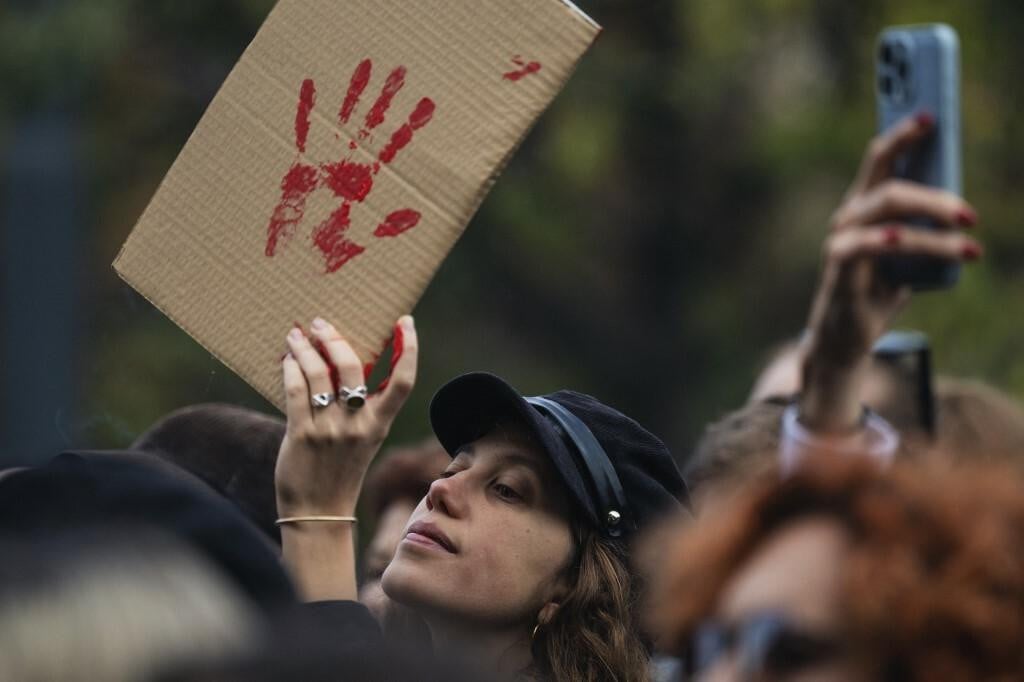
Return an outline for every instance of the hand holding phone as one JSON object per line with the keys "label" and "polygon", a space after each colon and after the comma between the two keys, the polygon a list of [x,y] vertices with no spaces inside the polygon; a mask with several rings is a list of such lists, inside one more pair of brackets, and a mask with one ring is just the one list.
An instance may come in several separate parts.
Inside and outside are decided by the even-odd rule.
{"label": "hand holding phone", "polygon": [[[879,36],[876,54],[876,88],[879,132],[884,132],[908,116],[924,113],[930,115],[934,122],[931,134],[894,161],[892,176],[941,189],[959,195],[962,191],[959,89],[959,42],[956,32],[946,24],[888,27]],[[881,257],[879,265],[884,278],[892,285],[908,285],[917,290],[951,287],[958,280],[960,268],[956,262],[932,257],[909,256]],[[907,222],[929,229],[941,229],[935,223],[925,219],[911,218]]]}

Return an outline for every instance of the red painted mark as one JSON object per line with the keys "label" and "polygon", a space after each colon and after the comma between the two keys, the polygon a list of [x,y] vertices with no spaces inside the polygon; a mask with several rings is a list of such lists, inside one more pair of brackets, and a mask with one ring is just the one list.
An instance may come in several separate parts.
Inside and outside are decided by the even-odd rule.
{"label": "red painted mark", "polygon": [[373,187],[372,166],[346,161],[341,161],[336,163],[324,164],[320,167],[323,172],[322,180],[336,195],[348,201],[363,201]]}
{"label": "red painted mark", "polygon": [[901,241],[901,234],[899,228],[895,226],[888,226],[884,228],[883,235],[883,241],[888,246],[897,246]]}
{"label": "red painted mark", "polygon": [[313,232],[313,242],[325,257],[326,265],[326,272],[331,273],[336,271],[352,259],[365,251],[364,247],[348,239],[345,235],[350,226],[350,204],[347,200],[337,209],[319,226]]}
{"label": "red painted mark", "polygon": [[404,66],[399,66],[390,73],[383,87],[380,95],[368,113],[365,120],[366,128],[359,133],[361,138],[366,136],[372,130],[382,123],[395,95],[404,85],[406,70]]}
{"label": "red painted mark", "polygon": [[[365,117],[365,127],[348,144],[349,158],[313,165],[298,161],[306,149],[312,112],[316,98],[316,89],[312,79],[306,79],[301,83],[295,121],[297,157],[281,181],[281,198],[269,219],[265,255],[273,257],[281,246],[291,238],[304,215],[308,196],[319,187],[326,187],[342,202],[312,233],[313,244],[324,256],[327,274],[334,272],[365,251],[365,247],[351,240],[347,234],[351,224],[351,208],[353,203],[364,201],[373,189],[375,175],[412,141],[414,132],[430,123],[435,111],[435,104],[430,98],[421,98],[405,123],[395,130],[372,164],[357,163],[350,156],[359,147],[359,142],[384,121],[393,99],[405,84],[406,68],[400,65],[390,72],[377,99]],[[355,68],[338,115],[341,124],[348,123],[372,77],[372,61],[364,58]],[[378,238],[398,236],[419,224],[422,215],[409,207],[391,212],[372,234]]]}
{"label": "red painted mark", "polygon": [[389,214],[381,224],[375,229],[374,234],[377,237],[395,237],[416,226],[421,218],[421,214],[413,209],[400,209]]}
{"label": "red painted mark", "polygon": [[375,362],[364,363],[363,371],[364,379],[364,383],[368,382],[371,375],[375,366]]}
{"label": "red painted mark", "polygon": [[392,352],[390,362],[390,368],[388,377],[381,383],[378,389],[380,391],[385,390],[389,384],[396,366],[404,352],[404,333],[400,324],[396,324],[393,331],[392,348]]}
{"label": "red painted mark", "polygon": [[528,75],[539,72],[543,66],[539,62],[533,61],[526,63],[521,56],[517,55],[512,58],[512,62],[522,68],[502,74],[504,79],[515,82]]}
{"label": "red painted mark", "polygon": [[352,113],[368,83],[371,75],[372,63],[370,59],[364,59],[356,68],[351,78],[349,87],[342,106],[339,112],[339,119],[342,124],[347,123]]}
{"label": "red painted mark", "polygon": [[337,394],[340,389],[340,374],[338,368],[332,360],[325,346],[321,340],[315,338],[311,340],[313,346],[327,365],[334,393]]}
{"label": "red painted mark", "polygon": [[299,152],[305,152],[306,145],[310,123],[309,117],[315,102],[315,87],[314,83],[310,78],[303,81],[300,90],[300,97],[297,109],[295,122],[296,144]]}
{"label": "red painted mark", "polygon": [[378,158],[383,163],[388,163],[392,161],[397,153],[403,149],[412,140],[413,132],[425,126],[432,118],[435,108],[434,102],[428,98],[423,98],[419,102],[406,123],[399,127],[393,134],[389,142],[381,151]]}
{"label": "red painted mark", "polygon": [[306,164],[296,163],[286,173],[281,184],[282,196],[271,217],[268,227],[268,233],[265,251],[265,256],[274,256],[280,239],[288,239],[303,216],[307,196],[317,185],[317,169]]}

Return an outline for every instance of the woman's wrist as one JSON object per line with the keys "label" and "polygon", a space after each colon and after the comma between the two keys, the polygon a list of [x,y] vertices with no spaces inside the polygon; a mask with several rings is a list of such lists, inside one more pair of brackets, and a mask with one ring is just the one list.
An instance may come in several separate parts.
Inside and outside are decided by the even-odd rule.
{"label": "woman's wrist", "polygon": [[841,433],[856,430],[860,425],[863,414],[863,409],[860,397],[861,382],[867,365],[867,357],[852,366],[840,366],[822,360],[811,352],[804,361],[802,389],[799,404],[799,422],[814,432]]}
{"label": "woman's wrist", "polygon": [[353,600],[357,597],[354,569],[354,525],[350,523],[328,523],[300,522],[281,525],[282,550],[285,562],[304,601]]}
{"label": "woman's wrist", "polygon": [[279,477],[275,484],[276,502],[278,517],[285,517],[319,515],[348,516],[354,515],[362,487],[365,474],[361,474],[356,480],[350,476],[343,482],[335,486],[324,486],[320,480],[318,485],[301,489],[297,486],[287,484]]}
{"label": "woman's wrist", "polygon": [[346,517],[355,516],[357,495],[347,496],[337,501],[327,502],[318,502],[310,500],[302,500],[294,498],[285,500],[279,495],[277,499],[277,508],[278,518],[285,518],[315,516],[331,516]]}

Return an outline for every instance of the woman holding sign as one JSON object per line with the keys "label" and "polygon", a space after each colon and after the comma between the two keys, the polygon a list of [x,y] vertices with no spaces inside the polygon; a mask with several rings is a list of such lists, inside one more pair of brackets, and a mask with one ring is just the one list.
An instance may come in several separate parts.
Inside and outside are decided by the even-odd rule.
{"label": "woman holding sign", "polygon": [[[453,461],[411,515],[403,540],[381,582],[386,593],[424,618],[438,655],[469,653],[499,675],[557,680],[647,680],[648,651],[636,622],[637,578],[628,568],[629,544],[638,529],[660,514],[679,512],[687,490],[665,445],[633,420],[588,396],[566,390],[528,399],[496,376],[477,372],[456,378],[438,390],[430,406],[430,422]],[[418,342],[411,317],[398,322],[405,348],[386,387],[363,400],[362,363],[335,328],[319,318],[311,326],[309,339],[297,328],[288,337],[290,352],[283,362],[289,424],[277,466],[276,483],[284,556],[306,601],[355,600],[356,586],[353,541],[354,512],[364,476],[415,381]],[[316,347],[320,347],[337,369],[342,389],[335,395],[329,366]]]}

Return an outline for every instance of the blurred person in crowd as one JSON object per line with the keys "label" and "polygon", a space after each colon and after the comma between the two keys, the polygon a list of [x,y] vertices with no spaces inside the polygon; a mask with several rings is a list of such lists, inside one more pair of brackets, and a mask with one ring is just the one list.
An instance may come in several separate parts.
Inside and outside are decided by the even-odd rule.
{"label": "blurred person in crowd", "polygon": [[810,680],[854,682],[861,680],[948,680],[961,682],[1019,679],[1024,666],[1024,489],[1019,472],[1000,463],[953,466],[931,462],[901,462],[886,470],[867,457],[839,457],[829,454],[811,457],[787,477],[772,470],[743,486],[733,498],[679,533],[662,557],[653,583],[650,618],[661,648],[682,658],[693,680]]}
{"label": "blurred person in crowd", "polygon": [[[787,435],[780,445],[780,456],[784,469],[793,469],[799,462],[800,452],[811,450],[866,453],[882,461],[892,461],[900,435],[863,405],[863,398],[871,370],[872,350],[910,296],[910,288],[890,282],[878,266],[879,258],[897,256],[931,257],[959,263],[975,261],[982,256],[981,244],[963,232],[977,223],[977,213],[963,198],[942,190],[892,177],[894,163],[902,154],[934,133],[934,119],[928,112],[922,112],[904,119],[870,142],[854,181],[831,219],[830,231],[824,243],[822,272],[802,342],[799,395],[783,413],[782,426]],[[938,229],[921,229],[906,222],[912,218],[926,218],[936,225]]]}
{"label": "blurred person in crowd", "polygon": [[[280,543],[280,531],[274,522],[277,518],[274,488],[274,469],[286,427],[283,419],[253,410],[227,404],[198,404],[177,409],[161,418],[134,441],[130,449],[148,453],[182,468],[206,483],[237,506],[247,517],[276,542]],[[393,447],[382,454],[368,474],[360,503],[368,517],[365,525],[374,531],[361,561],[361,599],[376,605],[380,578],[401,539],[401,532],[411,512],[450,459],[436,439],[432,437],[412,445]]]}
{"label": "blurred person in crowd", "polygon": [[377,457],[363,487],[360,506],[368,517],[368,526],[373,529],[373,534],[362,556],[359,601],[366,605],[379,620],[384,620],[389,602],[381,587],[381,578],[403,538],[408,521],[417,505],[426,495],[432,482],[438,478],[450,462],[450,457],[435,437],[430,437],[416,444],[390,448]]}
{"label": "blurred person in crowd", "polygon": [[[918,387],[912,382],[890,380],[885,373],[890,370],[876,364],[869,379],[875,386],[875,396],[862,396],[864,403],[900,431],[899,457],[927,457],[934,452],[955,453],[958,458],[979,459],[997,459],[1024,466],[1024,408],[1012,397],[979,381],[960,379],[940,375],[932,380],[931,399],[933,421],[930,425],[921,419],[923,410],[917,399]],[[770,398],[764,401],[753,401],[707,426],[685,469],[686,479],[697,497],[714,496],[719,486],[730,486],[773,465],[779,445],[781,417],[788,401]]]}
{"label": "blurred person in crowd", "polygon": [[215,566],[259,611],[269,614],[295,603],[295,590],[281,562],[277,547],[235,506],[189,472],[150,454],[130,451],[76,451],[62,453],[42,465],[19,470],[0,480],[0,540],[27,541],[59,533],[66,535],[130,523],[134,527],[154,529],[184,543]]}
{"label": "blurred person in crowd", "polygon": [[285,422],[280,418],[237,406],[224,404],[199,404],[181,408],[164,416],[137,438],[131,446],[132,450],[149,453],[182,468],[202,480],[233,503],[254,523],[276,543],[280,543],[280,533],[274,522],[276,518],[273,475],[277,454],[285,433]]}
{"label": "blurred person in crowd", "polygon": [[[688,469],[698,482],[755,469],[777,456],[787,471],[798,467],[802,452],[826,450],[838,454],[851,453],[866,454],[886,463],[892,460],[900,446],[902,433],[865,406],[867,400],[884,406],[886,414],[900,426],[920,424],[928,441],[937,423],[932,391],[921,391],[919,382],[906,389],[905,374],[894,367],[912,346],[904,335],[903,343],[883,344],[876,355],[871,353],[909,297],[910,288],[889,283],[876,264],[881,256],[926,256],[967,263],[982,256],[981,245],[962,231],[978,222],[975,210],[961,198],[948,192],[891,177],[894,161],[933,132],[934,119],[923,112],[905,119],[871,141],[853,183],[833,215],[823,250],[822,272],[805,331],[800,341],[783,349],[755,386],[754,397],[789,396],[791,401],[754,402],[711,428]],[[912,217],[925,217],[940,227],[931,231],[917,228],[904,222]],[[930,369],[923,368],[916,378],[930,380]],[[915,438],[917,430],[907,429],[908,440]]]}
{"label": "blurred person in crowd", "polygon": [[[681,512],[686,487],[665,445],[633,420],[589,396],[567,390],[528,399],[495,375],[476,373],[455,378],[436,393],[429,408],[432,427],[451,459],[404,525],[403,538],[382,577],[384,593],[425,620],[438,658],[468,657],[486,668],[491,678],[533,678],[557,680],[646,680],[648,653],[634,606],[641,588],[639,577],[627,567],[633,534],[657,516]],[[311,340],[297,327],[286,339],[291,353],[282,361],[289,428],[277,463],[277,491],[284,556],[305,599],[327,606],[355,599],[356,587],[352,537],[353,516],[365,473],[416,378],[417,342],[411,317],[398,321],[405,348],[386,387],[366,398],[360,359],[332,325],[318,318],[310,327]],[[342,383],[337,399],[328,364],[314,346],[322,344]]]}
{"label": "blurred person in crowd", "polygon": [[259,613],[237,588],[209,561],[186,544],[152,528],[120,526],[93,530],[46,534],[30,539],[0,539],[0,653],[0,679],[21,682],[113,682],[143,680],[184,660],[204,661],[247,652],[261,635],[264,622]]}

